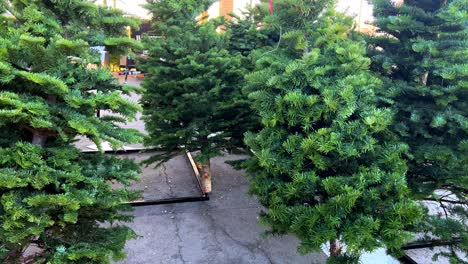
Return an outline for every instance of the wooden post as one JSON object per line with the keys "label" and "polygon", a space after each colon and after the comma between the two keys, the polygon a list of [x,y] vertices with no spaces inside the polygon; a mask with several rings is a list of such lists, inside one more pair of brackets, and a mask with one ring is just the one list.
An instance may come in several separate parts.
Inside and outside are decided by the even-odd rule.
{"label": "wooden post", "polygon": [[210,162],[209,160],[203,163],[199,162],[197,162],[197,167],[200,173],[201,180],[202,190],[205,194],[211,193],[212,189],[212,179],[211,173]]}
{"label": "wooden post", "polygon": [[336,239],[332,239],[331,241],[330,239],[330,256],[338,256],[342,254],[342,249],[339,243]]}

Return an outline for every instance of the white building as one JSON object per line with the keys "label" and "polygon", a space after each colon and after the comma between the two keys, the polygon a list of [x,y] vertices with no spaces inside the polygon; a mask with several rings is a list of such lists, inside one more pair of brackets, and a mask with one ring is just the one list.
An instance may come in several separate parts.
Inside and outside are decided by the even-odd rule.
{"label": "white building", "polygon": [[[215,17],[233,12],[240,15],[246,6],[259,4],[261,0],[218,0],[208,10],[208,15],[211,17]],[[372,20],[372,7],[368,4],[368,0],[339,0],[338,2],[337,9],[345,12],[359,20],[359,14],[361,14],[361,23]],[[147,10],[142,6],[147,2],[144,0],[108,0],[106,1],[101,0],[103,4],[105,1],[111,7],[115,2],[116,7],[125,11],[125,13],[146,19],[151,18]]]}

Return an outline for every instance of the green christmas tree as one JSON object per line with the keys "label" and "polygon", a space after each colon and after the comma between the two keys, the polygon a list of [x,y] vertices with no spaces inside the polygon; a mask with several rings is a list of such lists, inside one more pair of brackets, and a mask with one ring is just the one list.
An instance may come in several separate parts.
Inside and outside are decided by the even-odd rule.
{"label": "green christmas tree", "polygon": [[[123,247],[128,239],[136,237],[132,230],[115,222],[132,220],[125,212],[131,209],[121,203],[135,198],[136,194],[125,189],[112,189],[111,180],[127,185],[137,177],[138,166],[129,160],[122,160],[101,154],[84,154],[74,147],[75,137],[82,136],[89,138],[99,146],[104,139],[117,148],[125,142],[139,142],[140,136],[137,131],[118,128],[118,124],[133,118],[140,107],[121,97],[133,89],[120,86],[107,69],[93,66],[100,64],[99,55],[90,47],[119,45],[123,50],[134,44],[120,37],[125,35],[123,24],[134,24],[133,20],[124,18],[120,12],[103,8],[85,0],[52,1],[0,1],[0,231],[0,263],[110,263],[110,258],[119,259],[124,257]],[[96,111],[101,109],[112,111],[117,116],[96,117]]]}
{"label": "green christmas tree", "polygon": [[219,19],[208,20],[202,15],[212,1],[200,0],[163,0],[161,1],[149,1],[147,7],[152,13],[154,28],[153,36],[147,39],[146,45],[150,58],[142,62],[142,67],[147,73],[143,85],[146,91],[142,99],[144,109],[144,118],[149,135],[146,144],[159,147],[164,151],[147,162],[163,162],[183,151],[197,152],[196,158],[202,177],[205,192],[211,192],[211,180],[210,159],[227,151],[243,146],[243,134],[248,126],[254,123],[246,97],[240,92],[246,69],[242,64],[242,57],[239,52],[229,51],[229,34],[217,32],[224,21]]}
{"label": "green christmas tree", "polygon": [[239,15],[231,12],[230,16],[232,18],[226,21],[226,31],[230,38],[228,50],[235,53],[240,53],[245,58],[250,60],[252,62],[243,65],[250,70],[254,67],[256,58],[252,54],[275,45],[278,39],[277,32],[268,29],[271,28],[263,28],[263,22],[268,13],[266,5],[260,4],[254,6],[248,7]]}
{"label": "green christmas tree", "polygon": [[[248,87],[254,108],[262,118],[263,129],[259,133],[247,133],[245,141],[254,154],[247,167],[251,182],[251,191],[267,209],[261,216],[262,221],[270,227],[273,234],[293,233],[301,240],[299,251],[305,253],[320,249],[322,244],[330,243],[331,262],[356,261],[360,252],[385,247],[395,253],[412,236],[407,230],[416,223],[421,214],[419,206],[408,198],[409,192],[405,178],[406,164],[402,158],[408,147],[397,140],[388,128],[394,116],[390,109],[379,107],[376,93],[383,85],[369,70],[370,59],[365,56],[365,45],[349,38],[352,20],[333,11],[334,0],[277,0],[275,4],[274,14],[266,19],[265,26],[275,28],[282,33],[278,47],[265,54],[257,63],[257,70],[248,76]],[[340,243],[347,245],[346,253],[342,251]]]}
{"label": "green christmas tree", "polygon": [[396,112],[394,129],[410,147],[409,169],[407,178],[416,198],[440,214],[430,212],[426,223],[421,230],[430,234],[426,239],[439,239],[446,242],[461,240],[461,243],[452,245],[448,254],[442,254],[452,257],[454,262],[461,261],[460,257],[466,260],[468,249],[468,231],[466,223],[468,215],[467,193],[468,187],[468,65],[468,2],[464,0],[405,1],[400,6],[385,0],[375,1],[376,25],[382,33],[370,39],[370,51],[373,61],[373,69],[386,78],[385,96],[391,99],[389,101]]}

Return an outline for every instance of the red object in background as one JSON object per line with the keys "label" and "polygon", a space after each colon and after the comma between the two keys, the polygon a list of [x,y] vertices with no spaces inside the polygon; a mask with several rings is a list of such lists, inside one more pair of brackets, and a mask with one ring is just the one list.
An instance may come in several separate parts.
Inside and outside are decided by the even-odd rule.
{"label": "red object in background", "polygon": [[269,0],[269,9],[270,13],[273,13],[273,0]]}

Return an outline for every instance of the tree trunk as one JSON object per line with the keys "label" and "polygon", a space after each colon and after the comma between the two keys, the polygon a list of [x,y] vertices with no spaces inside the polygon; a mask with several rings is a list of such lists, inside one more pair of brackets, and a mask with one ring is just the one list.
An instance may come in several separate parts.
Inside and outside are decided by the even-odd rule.
{"label": "tree trunk", "polygon": [[39,130],[35,130],[33,131],[32,144],[36,145],[41,146],[41,147],[45,145],[47,138],[47,133],[45,133]]}
{"label": "tree trunk", "polygon": [[[49,135],[52,134],[51,131],[44,129],[33,129],[32,132],[32,144],[37,145],[42,147],[44,146]],[[53,95],[49,95],[44,99],[50,104],[55,104],[57,101],[57,97]]]}
{"label": "tree trunk", "polygon": [[201,182],[204,194],[205,193],[211,193],[212,189],[211,170],[210,166],[210,161],[204,162],[206,163],[197,162],[197,166],[200,172]]}
{"label": "tree trunk", "polygon": [[420,80],[423,85],[426,86],[427,84],[427,83],[429,72],[426,72],[420,76]]}
{"label": "tree trunk", "polygon": [[336,239],[331,239],[329,243],[330,243],[330,255],[331,257],[336,256],[340,256],[342,253],[342,249],[339,243]]}

